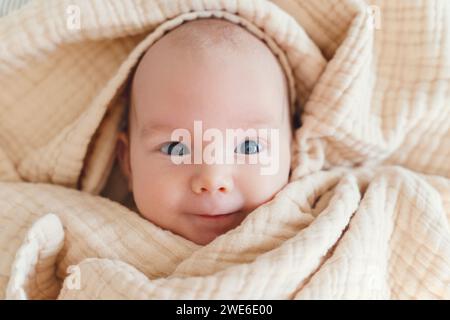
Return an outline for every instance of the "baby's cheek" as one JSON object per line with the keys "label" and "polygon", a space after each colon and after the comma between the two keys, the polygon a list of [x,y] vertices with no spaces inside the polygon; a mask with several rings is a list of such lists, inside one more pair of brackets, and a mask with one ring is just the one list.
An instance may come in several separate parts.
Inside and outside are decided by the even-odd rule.
{"label": "baby's cheek", "polygon": [[239,173],[236,177],[237,182],[245,200],[245,206],[249,209],[253,209],[272,199],[275,194],[285,185],[288,179],[288,172],[277,171],[277,173],[273,175],[265,175],[261,174],[261,166],[255,165],[245,165],[239,169]]}
{"label": "baby's cheek", "polygon": [[140,164],[133,173],[133,192],[136,204],[141,214],[150,219],[161,223],[161,219],[165,220],[169,219],[168,212],[173,213],[178,211],[178,205],[179,201],[182,197],[182,189],[184,176],[178,168],[170,168],[165,166],[157,161],[153,161],[149,159],[144,163]]}
{"label": "baby's cheek", "polygon": [[240,169],[240,173],[237,178],[241,186],[241,190],[245,193],[245,197],[249,206],[256,207],[270,200],[288,183],[291,159],[290,146],[288,136],[281,136],[279,147],[275,149],[277,153],[272,153],[267,160],[256,165],[246,165]]}

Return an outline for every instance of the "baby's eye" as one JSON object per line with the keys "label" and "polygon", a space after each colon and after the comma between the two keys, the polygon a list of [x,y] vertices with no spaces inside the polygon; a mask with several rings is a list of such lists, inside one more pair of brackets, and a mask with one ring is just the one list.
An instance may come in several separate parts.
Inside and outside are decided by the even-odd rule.
{"label": "baby's eye", "polygon": [[259,153],[261,151],[262,147],[259,143],[253,140],[246,140],[237,147],[236,148],[234,152],[236,153],[251,154]]}
{"label": "baby's eye", "polygon": [[180,142],[176,141],[166,142],[161,148],[160,151],[166,154],[176,156],[181,156],[185,155],[190,154],[189,148],[187,146]]}

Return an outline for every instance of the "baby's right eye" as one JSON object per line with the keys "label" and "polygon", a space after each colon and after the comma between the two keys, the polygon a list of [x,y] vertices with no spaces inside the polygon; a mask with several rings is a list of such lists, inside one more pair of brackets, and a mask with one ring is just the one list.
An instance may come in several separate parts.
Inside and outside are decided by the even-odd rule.
{"label": "baby's right eye", "polygon": [[190,154],[189,148],[187,146],[180,142],[176,141],[166,142],[161,148],[160,151],[168,155],[179,156]]}

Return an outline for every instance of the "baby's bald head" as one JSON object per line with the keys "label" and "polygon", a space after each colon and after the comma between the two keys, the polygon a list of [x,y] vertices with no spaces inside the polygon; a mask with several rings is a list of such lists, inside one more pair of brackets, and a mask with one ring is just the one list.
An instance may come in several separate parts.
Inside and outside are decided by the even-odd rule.
{"label": "baby's bald head", "polygon": [[[245,64],[252,64],[257,68],[266,69],[266,77],[273,77],[279,81],[277,85],[282,86],[285,96],[282,104],[280,104],[282,117],[290,116],[289,107],[289,95],[287,81],[283,71],[275,56],[265,43],[242,27],[228,21],[220,19],[200,19],[187,22],[172,30],[158,40],[145,54],[141,60],[134,76],[131,94],[131,113],[135,118],[135,109],[136,89],[142,81],[152,70],[156,66],[173,69],[180,64],[195,64],[199,69],[209,70],[212,64],[228,66],[232,60]],[[252,94],[259,94],[257,91]]]}
{"label": "baby's bald head", "polygon": [[192,57],[199,57],[210,54],[218,58],[225,57],[231,54],[243,53],[253,55],[258,53],[268,55],[272,54],[265,44],[243,28],[235,24],[225,20],[213,19],[199,19],[184,24],[170,32],[163,38],[166,45],[171,46],[175,49],[179,50],[184,54],[188,54]]}

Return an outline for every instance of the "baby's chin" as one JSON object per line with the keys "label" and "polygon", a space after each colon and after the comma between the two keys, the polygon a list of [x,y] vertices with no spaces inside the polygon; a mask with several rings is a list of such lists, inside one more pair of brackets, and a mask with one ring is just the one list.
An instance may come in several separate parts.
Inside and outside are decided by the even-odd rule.
{"label": "baby's chin", "polygon": [[209,244],[219,237],[220,236],[228,232],[228,231],[225,232],[217,234],[215,233],[206,232],[190,237],[185,237],[185,239],[186,239],[193,242],[194,243],[201,246],[205,246]]}
{"label": "baby's chin", "polygon": [[221,235],[209,234],[200,234],[193,237],[187,238],[186,236],[186,239],[191,241],[198,245],[202,246],[206,246],[207,245],[216,239],[216,238]]}

